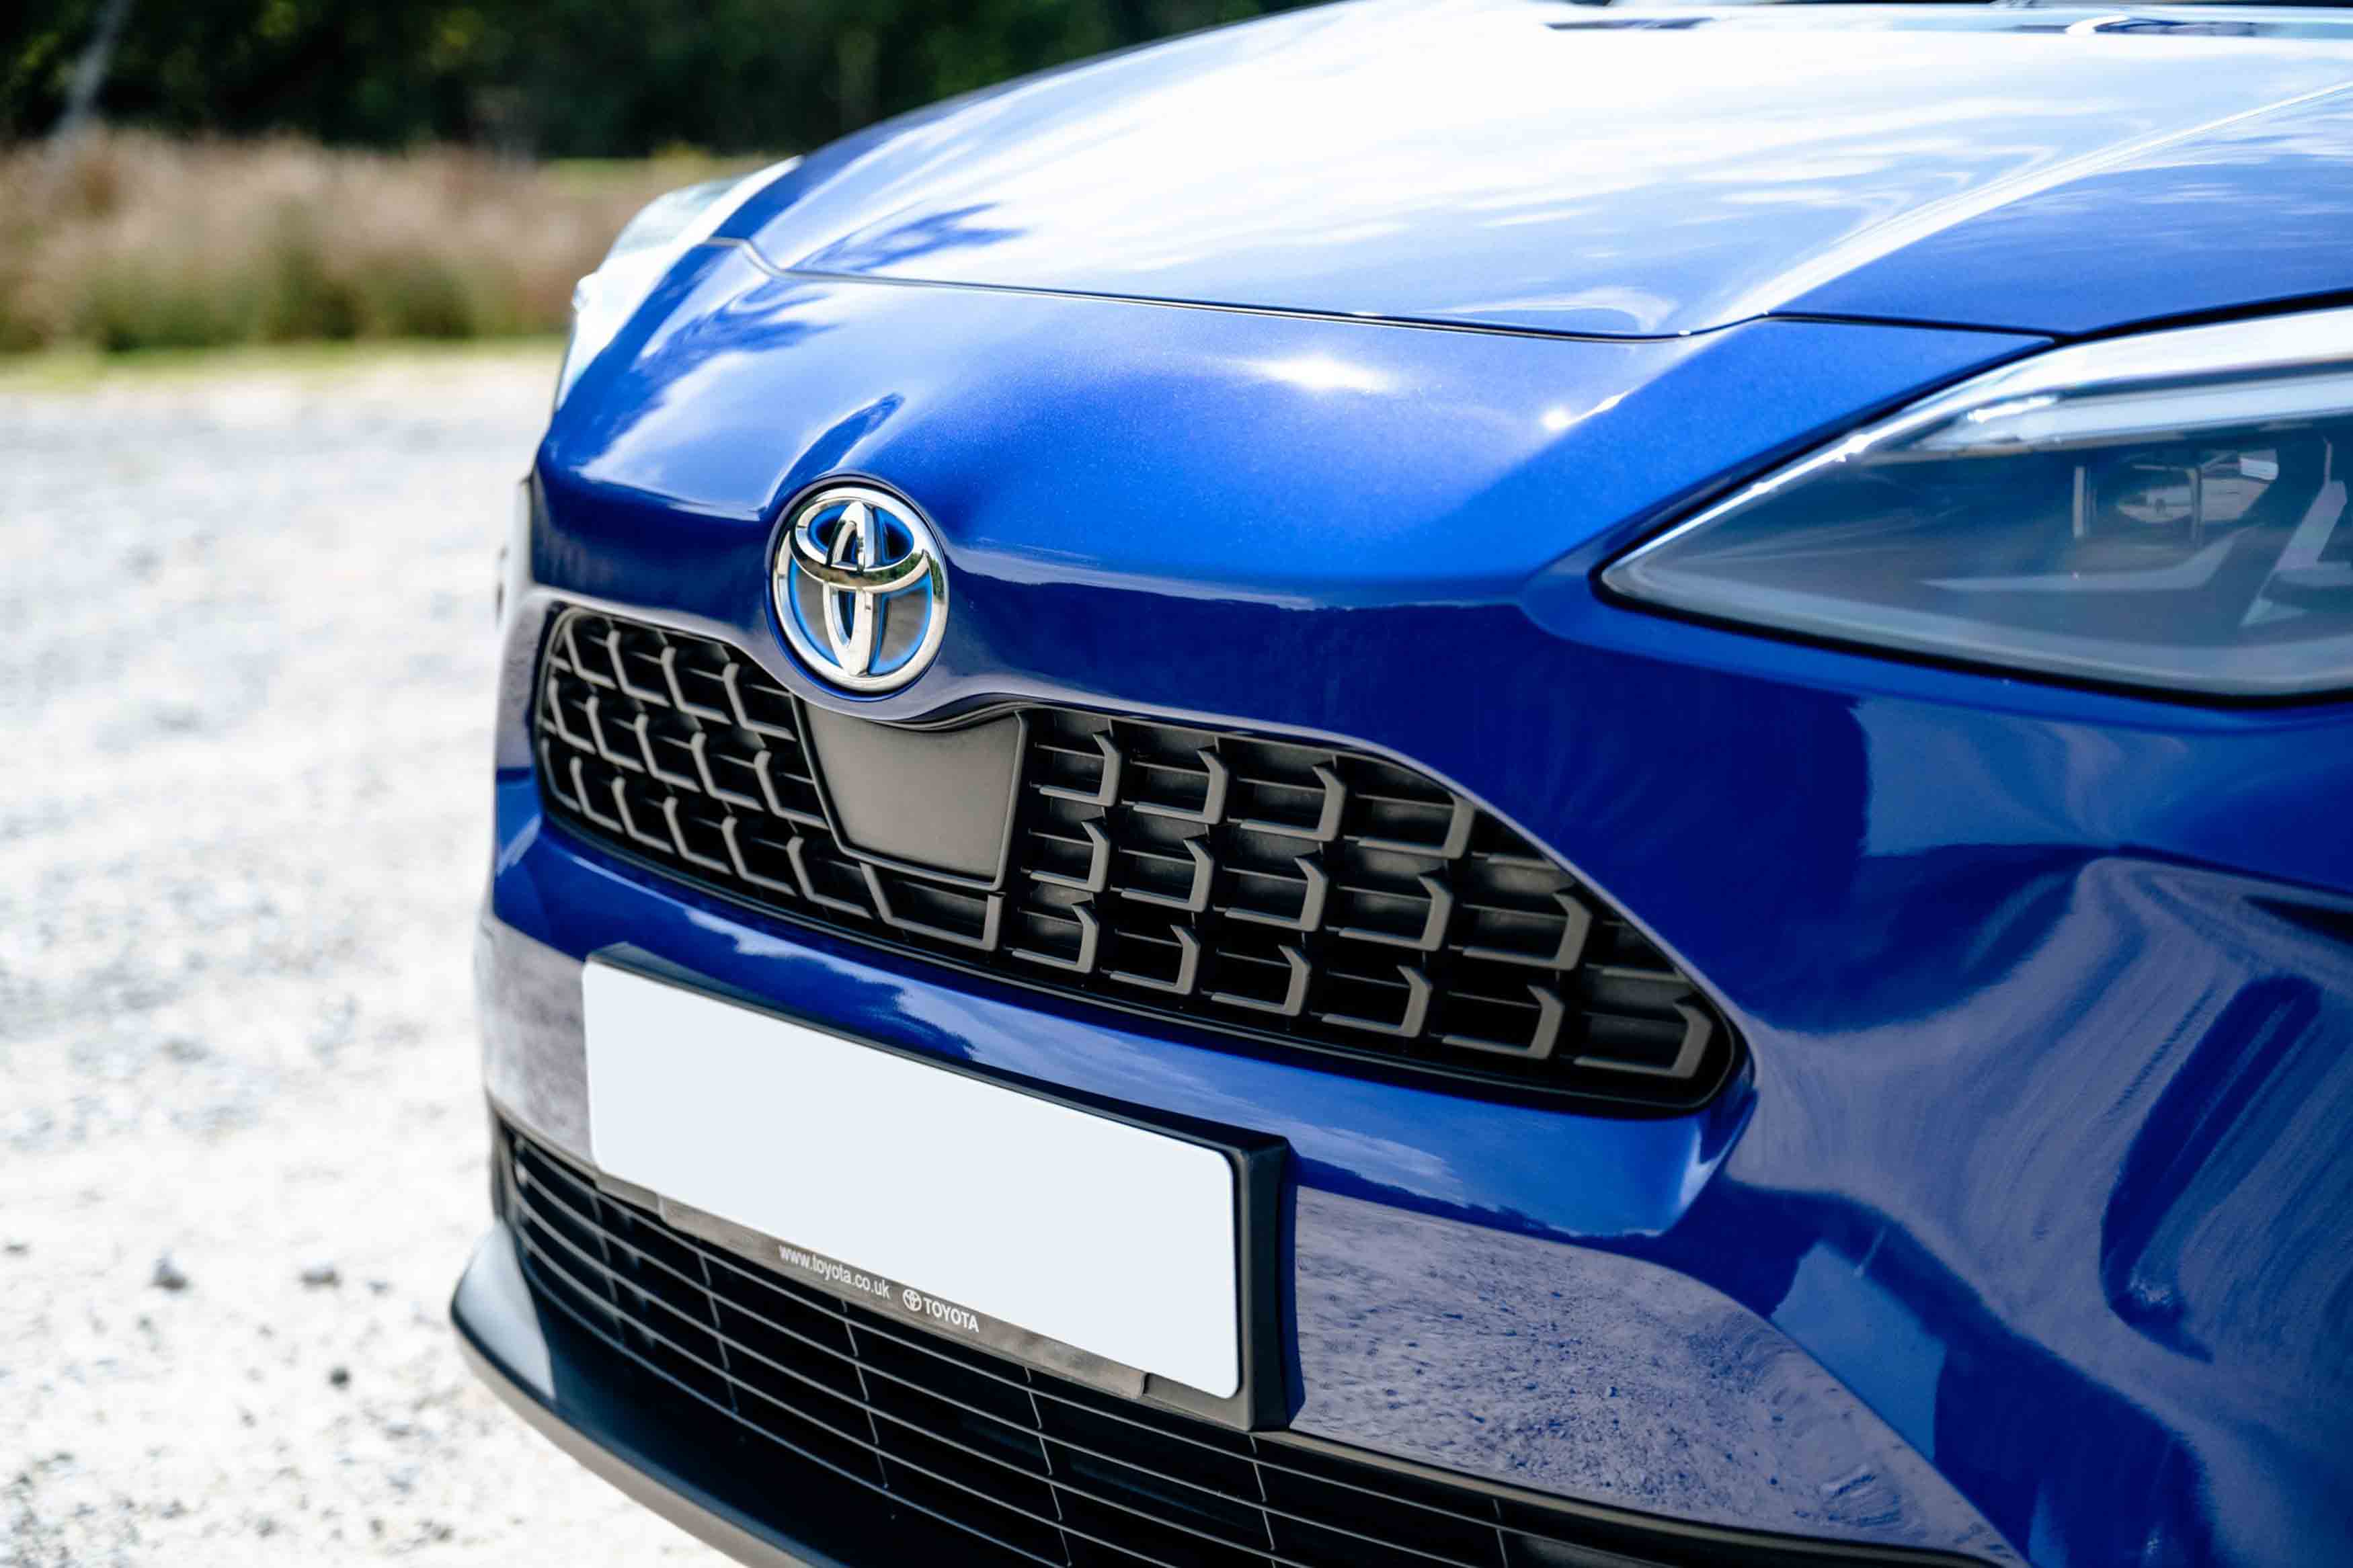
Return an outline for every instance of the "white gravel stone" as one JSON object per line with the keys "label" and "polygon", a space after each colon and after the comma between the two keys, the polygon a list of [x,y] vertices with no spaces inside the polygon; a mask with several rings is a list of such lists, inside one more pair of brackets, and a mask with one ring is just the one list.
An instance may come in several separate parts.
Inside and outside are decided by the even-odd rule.
{"label": "white gravel stone", "polygon": [[[90,390],[0,399],[0,1564],[312,1565],[399,1555],[438,1565],[715,1563],[718,1558],[588,1476],[504,1412],[461,1367],[446,1321],[447,1292],[487,1218],[485,1150],[469,987],[471,924],[487,863],[493,562],[510,495],[543,420],[553,364],[539,353],[396,356],[345,370],[106,378]],[[322,1258],[363,1289],[305,1286]],[[188,1288],[150,1289],[164,1258]]]}

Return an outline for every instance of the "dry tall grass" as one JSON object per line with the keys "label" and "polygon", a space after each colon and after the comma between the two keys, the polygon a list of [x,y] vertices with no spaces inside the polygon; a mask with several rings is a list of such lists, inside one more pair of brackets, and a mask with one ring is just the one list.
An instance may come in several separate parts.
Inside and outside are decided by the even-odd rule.
{"label": "dry tall grass", "polygon": [[466,150],[433,149],[394,154],[329,150],[294,140],[182,142],[132,132],[93,134],[60,161],[39,144],[0,150],[0,350],[82,341],[109,350],[343,338],[465,337],[561,330],[573,287],[637,207],[654,194],[715,172],[689,160],[603,165],[589,171],[517,164]]}

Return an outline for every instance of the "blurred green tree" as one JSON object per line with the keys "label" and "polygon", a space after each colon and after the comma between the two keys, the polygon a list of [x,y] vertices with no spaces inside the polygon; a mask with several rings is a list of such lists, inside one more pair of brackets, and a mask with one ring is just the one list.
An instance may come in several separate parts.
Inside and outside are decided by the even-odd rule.
{"label": "blurred green tree", "polygon": [[[1155,37],[1285,7],[1290,0],[134,0],[98,101],[106,119],[184,132],[297,132],[335,143],[394,146],[453,140],[544,156],[638,156],[684,144],[717,153],[805,149],[879,117],[1022,73]],[[107,0],[21,0],[0,19],[0,140],[46,134],[62,113],[81,53],[96,32]]]}

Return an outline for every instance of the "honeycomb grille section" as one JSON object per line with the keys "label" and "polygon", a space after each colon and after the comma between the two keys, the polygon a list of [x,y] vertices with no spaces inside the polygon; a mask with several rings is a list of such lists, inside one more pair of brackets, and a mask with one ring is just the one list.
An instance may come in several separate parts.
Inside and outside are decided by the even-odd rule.
{"label": "honeycomb grille section", "polygon": [[1724,1081],[1736,1047],[1727,1023],[1654,944],[1524,837],[1466,799],[1398,763],[1348,751],[1058,708],[1029,706],[1007,876],[995,890],[934,879],[853,857],[836,837],[793,697],[723,643],[574,609],[558,618],[543,656],[535,723],[542,789],[554,814],[585,834],[781,915],[942,956],[997,976],[1241,1035],[1451,1079],[1669,1106],[1698,1103]]}
{"label": "honeycomb grille section", "polygon": [[498,1180],[523,1274],[550,1333],[567,1331],[566,1361],[670,1425],[687,1476],[718,1489],[730,1465],[742,1505],[791,1526],[813,1499],[870,1502],[885,1519],[857,1533],[856,1564],[955,1563],[985,1568],[1820,1568],[1826,1563],[1881,1563],[1879,1556],[1785,1538],[1729,1541],[1677,1534],[1354,1458],[1281,1433],[1245,1434],[1106,1394],[844,1302],[694,1235],[601,1189],[590,1175],[505,1131]]}

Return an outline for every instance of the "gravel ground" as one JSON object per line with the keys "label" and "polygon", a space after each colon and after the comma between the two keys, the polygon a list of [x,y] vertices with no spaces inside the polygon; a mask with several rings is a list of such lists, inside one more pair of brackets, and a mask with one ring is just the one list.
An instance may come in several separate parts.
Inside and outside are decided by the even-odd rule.
{"label": "gravel ground", "polygon": [[0,791],[0,1565],[317,1563],[395,1554],[437,1564],[716,1563],[714,1556],[605,1488],[504,1414],[459,1365],[444,1314],[448,1289],[488,1215],[468,970],[471,921],[486,863],[492,564],[510,492],[543,420],[552,364],[537,352],[386,357],[335,368],[111,376],[72,392],[0,392],[0,752],[9,762]]}

